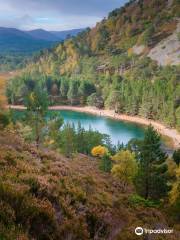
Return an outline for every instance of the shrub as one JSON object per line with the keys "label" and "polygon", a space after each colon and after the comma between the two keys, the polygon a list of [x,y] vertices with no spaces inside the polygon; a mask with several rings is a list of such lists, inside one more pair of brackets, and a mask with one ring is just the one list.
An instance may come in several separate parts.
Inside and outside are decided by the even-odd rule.
{"label": "shrub", "polygon": [[137,206],[141,205],[139,206],[150,207],[157,207],[159,206],[159,202],[157,201],[153,201],[146,199],[145,199],[142,197],[138,195],[131,195],[129,198],[129,203],[134,206],[135,205]]}
{"label": "shrub", "polygon": [[10,123],[8,114],[6,113],[0,112],[0,128],[4,128],[5,127]]}
{"label": "shrub", "polygon": [[0,218],[1,222],[2,222],[7,226],[12,225],[15,220],[15,213],[14,211],[9,204],[5,202],[0,200]]}
{"label": "shrub", "polygon": [[[28,228],[30,235],[38,238],[39,239],[49,239],[49,236],[56,233],[56,227],[55,214],[54,209],[51,204],[48,200],[41,200],[34,197],[27,192],[28,188],[25,186],[17,186],[6,184],[0,183],[0,199],[2,199],[2,202],[6,202],[6,205],[2,204],[1,203],[0,207],[7,211],[4,215],[1,212],[0,216],[4,223],[9,222],[15,221],[18,225],[23,225],[24,228]],[[6,218],[9,217],[9,220]]]}
{"label": "shrub", "polygon": [[174,217],[175,218],[179,220],[180,220],[180,167],[178,167],[176,171],[176,181],[173,183],[172,188],[169,194],[169,199],[171,206],[171,213]]}
{"label": "shrub", "polygon": [[108,151],[106,147],[100,145],[95,147],[91,150],[91,152],[92,156],[97,157],[103,157],[106,153],[107,155]]}
{"label": "shrub", "polygon": [[178,32],[177,35],[179,42],[180,40],[180,32]]}
{"label": "shrub", "polygon": [[101,164],[100,169],[104,171],[105,172],[110,172],[112,167],[112,162],[109,154],[105,154],[102,158],[101,160]]}
{"label": "shrub", "polygon": [[94,93],[90,95],[87,99],[88,105],[93,106],[94,106],[100,109],[104,107],[104,101],[102,97],[98,94],[96,93]]}

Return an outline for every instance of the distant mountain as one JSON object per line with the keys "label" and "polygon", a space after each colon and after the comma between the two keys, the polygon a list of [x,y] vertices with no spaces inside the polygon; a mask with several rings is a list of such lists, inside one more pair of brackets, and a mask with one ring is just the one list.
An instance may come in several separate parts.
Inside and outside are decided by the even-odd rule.
{"label": "distant mountain", "polygon": [[64,40],[68,38],[68,37],[72,37],[77,35],[81,32],[85,30],[86,29],[71,29],[73,30],[59,31],[51,31],[51,33],[55,35],[58,39]]}
{"label": "distant mountain", "polygon": [[41,29],[37,29],[29,31],[24,31],[13,28],[10,28],[0,27],[0,54],[20,53],[25,55],[31,53],[53,46],[55,42],[59,42],[64,40],[68,38],[68,37],[75,36],[79,33],[83,31],[83,29],[76,29],[64,31],[52,31],[52,32]]}
{"label": "distant mountain", "polygon": [[0,70],[7,71],[17,68],[21,68],[29,58],[31,56],[35,53],[39,52],[41,50],[53,47],[56,43],[61,42],[68,38],[70,36],[75,36],[84,29],[76,29],[64,31],[57,31],[51,32],[41,29],[37,29],[29,31],[24,31],[13,28],[0,27]]}
{"label": "distant mountain", "polygon": [[65,40],[70,37],[76,36],[79,33],[85,30],[83,29],[75,29],[63,31],[47,31],[43,29],[36,29],[34,30],[29,31],[25,32],[27,33],[32,37],[36,39],[50,41],[61,41]]}
{"label": "distant mountain", "polygon": [[62,39],[59,38],[54,34],[48,31],[41,29],[36,29],[34,30],[28,31],[25,33],[30,34],[28,35],[36,39],[50,41],[58,41]]}
{"label": "distant mountain", "polygon": [[50,47],[54,44],[53,43],[52,41],[48,41],[37,39],[31,36],[27,33],[23,31],[13,28],[8,28],[0,27],[0,54],[20,54],[27,55],[40,50]]}
{"label": "distant mountain", "polygon": [[10,28],[0,27],[0,38],[3,39],[8,39],[13,37],[17,37],[26,38],[30,39],[31,37],[23,31],[19,30],[15,28]]}

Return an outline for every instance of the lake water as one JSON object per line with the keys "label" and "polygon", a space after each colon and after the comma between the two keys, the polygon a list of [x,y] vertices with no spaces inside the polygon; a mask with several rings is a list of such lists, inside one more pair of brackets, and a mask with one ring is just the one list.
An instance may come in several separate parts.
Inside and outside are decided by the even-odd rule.
{"label": "lake water", "polygon": [[117,144],[118,142],[126,144],[130,139],[135,138],[142,139],[144,135],[144,129],[142,126],[132,123],[114,120],[109,118],[98,116],[93,115],[85,113],[78,112],[72,111],[63,110],[59,111],[55,111],[61,115],[66,123],[68,122],[73,123],[77,126],[79,121],[81,124],[86,130],[88,130],[90,126],[93,130],[96,130],[102,133],[108,134],[111,138],[113,144]]}
{"label": "lake water", "polygon": [[[144,135],[145,128],[139,124],[122,121],[112,119],[107,117],[101,116],[96,116],[91,114],[78,112],[74,111],[64,110],[56,111],[58,110],[54,111],[59,114],[64,120],[65,123],[69,122],[70,123],[74,123],[76,127],[80,121],[82,126],[83,127],[87,130],[88,130],[90,126],[91,128],[105,134],[108,134],[111,138],[111,140],[113,144],[122,143],[127,144],[130,139],[134,138],[141,139],[145,136]],[[173,154],[174,150],[165,140],[162,140],[162,148],[165,152],[171,156]],[[24,111],[19,111],[15,110],[14,112],[13,110],[14,119],[22,119],[24,114]]]}
{"label": "lake water", "polygon": [[[90,126],[93,130],[97,130],[101,133],[108,134],[111,138],[111,140],[113,144],[122,143],[127,144],[130,139],[135,138],[142,139],[144,136],[144,128],[138,124],[121,121],[115,120],[102,116],[97,116],[86,113],[83,113],[74,111],[64,110],[59,110],[61,111],[56,111],[64,120],[65,123],[69,122],[70,123],[74,123],[75,127],[77,127],[79,121],[80,123],[81,121],[81,126],[88,130]],[[16,117],[14,118],[21,118],[24,112],[18,111],[15,112]]]}

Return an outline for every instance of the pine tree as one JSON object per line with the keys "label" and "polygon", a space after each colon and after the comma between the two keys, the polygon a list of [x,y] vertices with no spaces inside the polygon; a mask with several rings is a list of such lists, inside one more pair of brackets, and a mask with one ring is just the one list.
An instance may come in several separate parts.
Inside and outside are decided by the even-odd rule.
{"label": "pine tree", "polygon": [[178,150],[174,151],[173,155],[173,159],[175,163],[179,166],[180,164],[180,149],[176,149]]}
{"label": "pine tree", "polygon": [[101,169],[105,172],[110,172],[112,168],[112,163],[111,159],[110,154],[108,154],[108,153],[104,155],[101,159]]}
{"label": "pine tree", "polygon": [[46,120],[46,115],[48,108],[49,102],[47,93],[38,87],[36,87],[33,92],[28,93],[28,94],[25,100],[25,105],[27,108],[27,117],[28,121],[32,127],[34,131],[35,135],[36,146],[38,149],[40,142],[41,135],[42,133],[42,129],[44,124]]}
{"label": "pine tree", "polygon": [[60,92],[61,96],[65,99],[67,98],[68,88],[69,90],[69,84],[67,80],[63,78],[61,81]]}
{"label": "pine tree", "polygon": [[67,94],[68,98],[69,102],[70,100],[71,105],[75,105],[79,103],[79,96],[78,94],[79,82],[75,80],[72,80],[70,83],[69,89]]}
{"label": "pine tree", "polygon": [[87,142],[85,129],[82,127],[80,122],[78,122],[78,124],[76,136],[76,147],[78,152],[81,153],[87,154]]}
{"label": "pine tree", "polygon": [[74,125],[69,124],[71,123],[66,123],[68,124],[65,124],[64,128],[61,132],[59,140],[59,145],[61,149],[61,150],[67,158],[72,158],[73,156],[73,152],[74,154],[76,150],[75,141],[75,129]]}
{"label": "pine tree", "polygon": [[155,131],[151,125],[146,129],[144,140],[141,141],[139,148],[140,152],[139,157],[139,167],[135,182],[137,190],[138,193],[146,199],[152,199],[157,200],[163,197],[167,194],[168,189],[167,182],[167,166],[165,162],[167,158],[166,154],[161,150],[161,139],[157,132]]}

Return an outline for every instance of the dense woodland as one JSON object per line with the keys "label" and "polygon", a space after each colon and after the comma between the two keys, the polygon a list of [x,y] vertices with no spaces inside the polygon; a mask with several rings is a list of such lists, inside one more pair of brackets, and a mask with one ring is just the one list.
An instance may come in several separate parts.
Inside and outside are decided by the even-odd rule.
{"label": "dense woodland", "polygon": [[[74,38],[68,40],[53,49],[48,50],[34,58],[34,63],[28,64],[21,74],[10,80],[6,86],[6,82],[0,79],[0,240],[13,240],[17,239],[30,240],[129,240],[142,239],[134,234],[134,229],[138,226],[154,229],[159,228],[175,229],[173,234],[161,235],[153,235],[153,239],[178,240],[180,235],[180,149],[175,150],[172,156],[168,156],[161,147],[161,136],[155,131],[151,125],[146,128],[143,140],[133,139],[126,145],[120,144],[113,146],[110,137],[92,129],[86,130],[79,124],[77,128],[70,123],[65,124],[62,118],[54,112],[48,113],[48,106],[57,104],[86,105],[112,109],[118,113],[125,113],[131,115],[138,115],[163,122],[168,125],[180,129],[180,87],[179,80],[180,70],[179,66],[170,66],[162,67],[148,58],[145,53],[140,56],[133,54],[132,47],[136,44],[142,44],[146,45],[146,50],[166,36],[172,33],[176,26],[179,9],[178,1],[145,0],[141,1],[131,1],[123,7],[114,11],[93,29],[88,29]],[[14,104],[23,104],[27,107],[21,118],[17,119],[15,111],[6,109],[7,102]],[[150,236],[141,236],[144,239]]]}
{"label": "dense woodland", "polygon": [[[177,22],[177,18],[180,11],[178,1],[174,0],[169,6],[167,1],[162,0],[154,1],[145,0],[143,1],[132,1],[121,8],[115,10],[109,14],[108,18],[97,24],[95,28],[86,30],[77,36],[66,41],[53,49],[45,51],[42,55],[35,57],[32,64],[28,64],[21,77],[18,77],[10,83],[7,92],[9,103],[15,104],[22,103],[23,98],[29,90],[33,90],[36,84],[42,87],[48,94],[52,104],[93,105],[113,109],[117,112],[132,115],[139,115],[143,117],[161,121],[169,126],[180,129],[180,95],[179,97],[180,87],[179,82],[180,70],[179,66],[170,66],[170,62],[166,67],[161,67],[147,57],[146,54],[150,48],[169,35],[175,30]],[[139,57],[133,53],[133,46],[140,45],[146,46],[143,53]]]}

